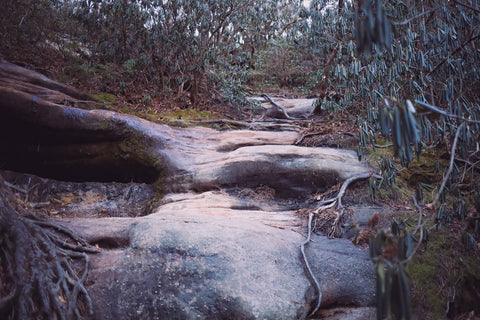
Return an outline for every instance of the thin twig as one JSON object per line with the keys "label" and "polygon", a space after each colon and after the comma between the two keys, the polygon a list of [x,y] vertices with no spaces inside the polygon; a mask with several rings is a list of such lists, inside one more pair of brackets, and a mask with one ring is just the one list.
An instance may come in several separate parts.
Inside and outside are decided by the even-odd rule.
{"label": "thin twig", "polygon": [[480,168],[480,167],[478,164],[480,161],[473,163],[472,162],[465,159],[457,158],[454,160],[456,161],[465,163],[464,169],[464,173],[463,173],[461,181],[463,181],[465,177],[467,170],[467,166],[470,166],[471,170],[472,168],[472,173],[474,169],[479,170]]}
{"label": "thin twig", "polygon": [[420,234],[419,239],[417,245],[407,258],[400,263],[406,264],[412,259],[416,252],[419,248],[423,240],[423,231],[425,223],[422,224],[422,217],[423,215],[421,207],[418,204],[416,199],[414,195],[412,197],[414,204],[418,210],[419,212],[419,217],[417,226],[414,232],[415,234],[417,230],[420,230]]}
{"label": "thin twig", "polygon": [[477,120],[469,119],[449,113],[437,107],[427,103],[419,100],[415,100],[415,103],[419,104],[423,106],[432,111],[444,116],[451,118],[460,120],[467,123],[473,123],[480,124],[480,120]]}
{"label": "thin twig", "polygon": [[473,30],[472,30],[468,39],[465,40],[461,45],[451,52],[431,70],[428,74],[429,77],[432,73],[433,73],[451,57],[463,49],[466,45],[472,41],[476,40],[476,39],[480,38],[480,34],[474,37],[473,36]]}
{"label": "thin twig", "polygon": [[320,285],[317,279],[314,275],[307,258],[305,252],[305,245],[307,245],[311,240],[311,233],[312,229],[311,226],[312,222],[313,214],[312,212],[309,213],[308,224],[308,230],[307,239],[302,243],[300,247],[303,259],[307,270],[309,275],[313,281],[316,287],[318,293],[318,297],[316,306],[309,316],[312,316],[319,309],[321,302],[322,298],[322,294],[321,290]]}
{"label": "thin twig", "polygon": [[26,12],[25,15],[23,15],[18,25],[19,28],[22,24],[24,20],[28,14],[30,12]]}
{"label": "thin twig", "polygon": [[70,100],[70,102],[77,103],[89,103],[98,104],[102,104],[104,103],[100,102],[89,100]]}
{"label": "thin twig", "polygon": [[421,13],[409,19],[399,22],[391,21],[392,25],[405,25],[414,20],[423,16],[427,14],[429,14],[435,11],[440,8],[435,8]]}
{"label": "thin twig", "polygon": [[268,119],[262,120],[262,122],[271,123],[269,122],[276,123],[287,123],[285,124],[294,123],[310,123],[315,124],[313,120],[311,119],[296,119],[296,118],[292,120],[286,119]]}
{"label": "thin twig", "polygon": [[217,124],[229,124],[240,127],[246,128],[251,130],[260,129],[276,129],[280,127],[285,130],[290,130],[294,131],[298,130],[301,126],[295,124],[295,123],[303,120],[298,120],[294,121],[283,119],[277,119],[269,121],[270,120],[265,120],[261,122],[251,121],[238,121],[226,119],[219,119],[215,120],[187,120],[192,123]]}
{"label": "thin twig", "polygon": [[31,203],[28,205],[32,208],[40,208],[48,206],[51,204],[48,200],[47,202]]}
{"label": "thin twig", "polygon": [[461,6],[463,6],[472,10],[478,13],[480,13],[480,9],[478,9],[472,6],[461,2],[456,0],[454,0],[452,1]]}
{"label": "thin twig", "polygon": [[18,187],[13,184],[6,181],[4,181],[4,184],[9,187],[19,192],[21,192],[25,194],[27,194],[27,191],[25,189]]}
{"label": "thin twig", "polygon": [[238,121],[226,119],[219,119],[217,120],[188,120],[189,122],[196,123],[215,124],[229,124],[242,127],[251,127],[253,123],[252,122],[248,122]]}
{"label": "thin twig", "polygon": [[382,145],[375,144],[375,148],[385,148],[392,147],[393,145],[391,142],[390,144]]}
{"label": "thin twig", "polygon": [[455,158],[455,153],[461,129],[465,126],[466,122],[463,122],[457,129],[454,140],[451,150],[451,155],[449,167],[446,174],[443,179],[442,183],[436,196],[432,203],[433,204],[435,204],[439,199],[442,193],[448,179],[453,169],[453,166]]}

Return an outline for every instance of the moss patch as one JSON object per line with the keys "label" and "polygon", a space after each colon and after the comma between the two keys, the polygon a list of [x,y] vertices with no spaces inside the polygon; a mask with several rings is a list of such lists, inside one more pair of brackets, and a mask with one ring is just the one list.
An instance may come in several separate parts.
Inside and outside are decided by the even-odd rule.
{"label": "moss patch", "polygon": [[116,102],[117,97],[115,95],[108,93],[103,92],[101,93],[93,94],[91,95],[94,100],[99,102],[111,104]]}
{"label": "moss patch", "polygon": [[160,114],[160,117],[166,121],[173,121],[181,119],[186,120],[207,120],[215,118],[213,114],[209,112],[196,110],[192,109],[184,109],[182,110],[177,110],[166,112]]}
{"label": "moss patch", "polygon": [[151,108],[143,111],[131,112],[128,110],[122,110],[126,113],[129,113],[149,121],[152,122],[166,124],[179,127],[184,127],[192,125],[198,126],[199,125],[205,125],[201,123],[192,123],[188,120],[210,120],[219,118],[212,113],[205,111],[201,111],[193,109],[186,109],[163,112]]}
{"label": "moss patch", "polygon": [[454,317],[471,311],[479,308],[476,295],[480,293],[480,256],[475,250],[467,251],[453,232],[444,228],[439,230],[432,230],[429,241],[426,248],[415,255],[407,270],[412,283],[413,294],[412,300],[415,311],[424,319],[444,319]]}

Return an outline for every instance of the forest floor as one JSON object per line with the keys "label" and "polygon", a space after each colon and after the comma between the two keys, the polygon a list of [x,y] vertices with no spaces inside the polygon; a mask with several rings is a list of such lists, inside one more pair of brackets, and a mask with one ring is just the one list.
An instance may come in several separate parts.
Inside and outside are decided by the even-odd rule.
{"label": "forest floor", "polygon": [[[467,231],[472,229],[476,212],[472,190],[463,190],[467,204],[467,218],[463,220],[454,220],[448,225],[437,229],[434,224],[438,209],[428,204],[434,193],[424,192],[424,200],[421,204],[426,227],[430,229],[429,243],[419,249],[408,270],[412,285],[412,305],[420,319],[480,319],[480,307],[478,303],[480,291],[480,266],[479,247],[467,250],[462,240]],[[188,99],[185,93],[169,100],[160,95],[154,95],[155,87],[145,82],[128,83],[122,88],[118,87],[119,79],[106,74],[113,74],[116,69],[114,65],[99,67],[92,66],[87,70],[83,64],[72,65],[70,60],[65,60],[57,54],[43,51],[43,54],[26,54],[19,58],[5,56],[9,61],[38,71],[56,80],[84,90],[96,97],[98,108],[136,115],[150,121],[177,126],[182,126],[190,120],[207,120],[218,119],[247,120],[253,116],[252,112],[223,103],[218,99],[208,100],[194,108],[188,105]],[[437,159],[444,168],[448,165],[448,149],[446,145],[439,156],[439,149],[427,149],[419,160],[414,160],[408,168],[402,168],[397,161],[397,180],[395,185],[381,188],[374,200],[369,194],[369,181],[354,183],[345,196],[346,203],[354,199],[383,208],[387,207],[399,213],[392,216],[399,221],[406,221],[414,227],[419,216],[411,199],[422,178],[428,177],[428,183],[435,186],[441,182],[441,176],[434,174],[434,163]],[[302,134],[311,134],[300,142],[300,146],[341,148],[357,150],[359,143],[356,116],[360,111],[352,109],[337,113],[333,113],[323,110],[314,114],[307,125],[303,128]],[[373,169],[378,170],[378,159],[393,157],[393,147],[368,150],[363,156]],[[360,245],[367,245],[369,236],[375,236],[377,229],[389,227],[393,217],[384,217],[382,221],[371,221],[372,229],[356,242]],[[292,97],[297,95],[293,88],[284,88],[282,92],[277,88],[272,90],[271,97]],[[43,208],[39,199],[36,204],[47,213],[55,208],[49,207]],[[477,179],[479,174],[472,172],[468,182]],[[379,135],[377,144],[386,143]],[[114,191],[122,195],[129,190]],[[102,205],[97,208],[102,214]],[[103,216],[108,216],[108,212],[103,211]],[[450,205],[449,210],[455,209]]]}

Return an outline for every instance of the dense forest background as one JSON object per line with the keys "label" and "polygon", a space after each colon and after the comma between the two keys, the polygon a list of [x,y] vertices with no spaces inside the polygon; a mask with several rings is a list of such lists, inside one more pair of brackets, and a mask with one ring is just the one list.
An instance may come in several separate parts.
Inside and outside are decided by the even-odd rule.
{"label": "dense forest background", "polygon": [[[356,125],[360,142],[357,149],[360,158],[369,155],[384,178],[381,184],[372,182],[370,192],[386,199],[395,194],[412,195],[430,214],[418,230],[426,242],[432,243],[422,256],[415,258],[409,272],[415,290],[416,308],[431,318],[461,315],[471,311],[466,305],[477,304],[480,291],[478,248],[480,236],[479,132],[480,124],[480,4],[476,0],[444,1],[437,0],[349,1],[316,0],[309,2],[297,0],[262,1],[240,0],[193,1],[187,0],[36,0],[3,0],[0,18],[0,56],[11,62],[38,70],[62,82],[84,89],[103,107],[143,115],[175,109],[190,109],[244,116],[257,107],[247,97],[264,92],[278,92],[315,97],[320,109]],[[381,263],[398,268],[402,261],[389,261],[385,256]],[[393,142],[394,150],[389,152],[379,149],[389,141]],[[461,287],[466,292],[460,301],[455,300]],[[437,266],[447,256],[451,265]],[[393,231],[384,237],[393,239],[398,235]],[[428,280],[441,273],[443,279]]]}

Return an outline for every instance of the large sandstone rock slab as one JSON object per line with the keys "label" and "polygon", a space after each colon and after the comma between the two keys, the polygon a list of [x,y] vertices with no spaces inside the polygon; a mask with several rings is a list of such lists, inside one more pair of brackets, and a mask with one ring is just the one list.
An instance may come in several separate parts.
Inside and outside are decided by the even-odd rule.
{"label": "large sandstone rock slab", "polygon": [[[239,206],[234,201],[227,205],[229,196],[221,193],[209,192],[201,195],[166,196],[169,200],[152,214],[145,217],[126,219],[111,218],[62,220],[68,226],[91,242],[100,244],[105,249],[98,255],[93,255],[89,277],[90,284],[88,288],[94,302],[95,319],[305,319],[311,307],[315,302],[315,292],[305,272],[298,248],[305,238],[301,233],[301,221],[293,211],[271,212]],[[373,305],[374,281],[373,269],[365,251],[353,246],[348,240],[330,239],[324,236],[315,236],[306,249],[315,274],[321,282],[323,299],[322,308],[337,306],[363,307]],[[286,228],[288,221],[297,228]],[[210,209],[208,204],[218,203]],[[227,201],[219,202],[225,197]]]}
{"label": "large sandstone rock slab", "polygon": [[[305,237],[305,222],[295,211],[305,207],[312,194],[325,189],[354,175],[369,172],[370,168],[358,160],[354,152],[324,148],[304,148],[291,145],[300,137],[298,131],[280,132],[245,130],[221,131],[200,127],[177,128],[151,123],[133,116],[102,110],[87,110],[76,108],[84,97],[75,90],[54,82],[38,74],[0,61],[0,136],[10,138],[0,140],[0,160],[5,168],[78,183],[78,190],[69,189],[69,182],[55,192],[60,195],[70,192],[80,200],[68,208],[74,218],[59,218],[55,221],[68,227],[102,250],[99,254],[90,254],[90,267],[86,287],[92,299],[95,319],[305,319],[316,302],[315,290],[304,269],[299,248]],[[346,240],[332,240],[316,234],[306,248],[310,263],[321,285],[323,309],[337,310],[328,314],[331,319],[348,305],[360,320],[373,304],[374,276],[367,253]],[[155,197],[164,196],[159,206],[149,216],[117,218],[80,218],[106,206],[119,212],[110,216],[138,216],[120,206],[129,206],[143,212],[146,203],[145,194]],[[291,118],[307,118],[314,109],[313,101],[296,101],[289,107],[284,100],[283,105]],[[91,180],[111,183],[119,180],[123,185],[103,187],[99,184],[81,184]],[[21,186],[29,196],[31,186],[29,180]],[[53,199],[39,192],[38,199]],[[155,188],[134,182],[154,183]],[[251,195],[263,191],[261,198]]]}
{"label": "large sandstone rock slab", "polygon": [[374,306],[375,288],[373,281],[373,264],[369,257],[367,250],[354,246],[349,239],[330,239],[323,236],[313,235],[312,241],[305,249],[307,255],[312,262],[312,270],[319,280],[323,296],[321,308],[331,308],[337,306]]}
{"label": "large sandstone rock slab", "polygon": [[370,170],[364,163],[358,161],[356,154],[352,151],[323,148],[309,148],[286,145],[264,145],[243,147],[227,153],[205,152],[196,158],[195,156],[189,157],[191,163],[177,174],[173,174],[171,178],[167,179],[167,184],[171,186],[171,191],[178,191],[195,190],[200,191],[211,190],[216,188],[237,186],[254,187],[262,184],[272,187],[284,195],[296,196],[303,195],[326,189],[330,186],[344,180],[353,175],[364,173]]}

